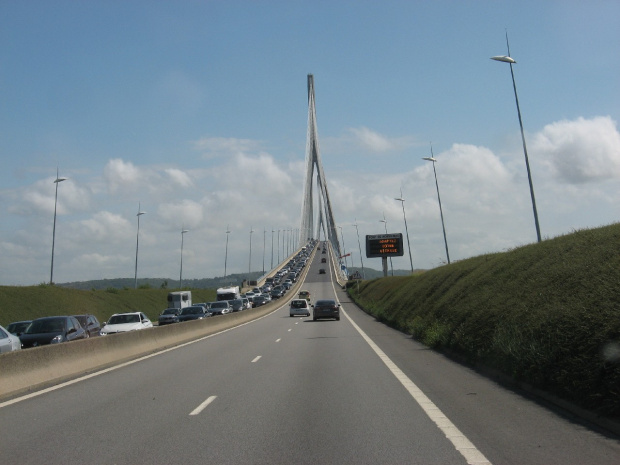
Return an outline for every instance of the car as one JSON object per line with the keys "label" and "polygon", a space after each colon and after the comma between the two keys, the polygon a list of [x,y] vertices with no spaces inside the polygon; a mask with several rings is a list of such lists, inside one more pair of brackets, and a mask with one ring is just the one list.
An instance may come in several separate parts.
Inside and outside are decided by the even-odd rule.
{"label": "car", "polygon": [[275,287],[271,292],[271,297],[274,299],[278,299],[284,295],[284,289],[280,287]]}
{"label": "car", "polygon": [[0,353],[4,353],[22,349],[21,342],[19,337],[13,334],[6,329],[0,326]]}
{"label": "car", "polygon": [[209,311],[214,315],[222,315],[227,314],[232,312],[232,308],[229,303],[229,301],[218,301],[214,302],[211,302]]}
{"label": "car", "polygon": [[82,315],[72,315],[77,319],[88,334],[88,337],[98,336],[101,329],[101,326],[98,320],[94,315],[88,314],[84,314]]}
{"label": "car", "polygon": [[9,324],[6,329],[8,332],[14,335],[19,337],[26,329],[30,324],[33,320],[25,320],[21,321],[15,322]]}
{"label": "car", "polygon": [[301,290],[298,294],[298,298],[308,300],[306,301],[310,301],[310,292],[306,290]]}
{"label": "car", "polygon": [[161,326],[168,324],[177,323],[181,320],[178,319],[182,309],[178,308],[167,308],[159,315],[158,320],[158,325]]}
{"label": "car", "polygon": [[230,304],[233,312],[243,311],[246,307],[242,299],[234,299],[229,301]]}
{"label": "car", "polygon": [[326,263],[326,258],[322,258],[321,261],[321,263]]}
{"label": "car", "polygon": [[253,297],[253,307],[259,307],[264,305],[268,303],[265,295],[260,295]]}
{"label": "car", "polygon": [[104,336],[118,333],[127,332],[145,329],[154,327],[149,318],[142,312],[128,312],[126,313],[113,314],[101,330],[99,335]]}
{"label": "car", "polygon": [[340,304],[332,299],[320,299],[322,300],[317,300],[313,306],[313,320],[315,321],[322,318],[333,318],[340,321]]}
{"label": "car", "polygon": [[212,316],[211,310],[207,310],[206,306],[198,305],[191,305],[193,306],[186,307],[182,309],[179,315],[179,322],[182,322],[203,319]]}
{"label": "car", "polygon": [[326,272],[327,271],[323,268],[322,268],[320,269],[319,270],[319,274],[325,274]]}
{"label": "car", "polygon": [[310,306],[309,302],[305,299],[293,299],[290,304],[289,313],[290,317],[299,316],[297,315],[306,316],[310,317]]}
{"label": "car", "polygon": [[252,307],[252,303],[250,299],[246,297],[242,297],[241,301],[242,300],[243,301],[245,309],[251,309]]}
{"label": "car", "polygon": [[87,333],[76,318],[71,316],[54,316],[40,318],[33,320],[26,330],[22,333],[20,337],[22,348],[35,347],[43,345],[53,344],[89,338]]}
{"label": "car", "polygon": [[206,310],[209,310],[210,308],[211,303],[209,302],[203,302],[199,303],[194,303],[193,306],[202,306],[206,308]]}

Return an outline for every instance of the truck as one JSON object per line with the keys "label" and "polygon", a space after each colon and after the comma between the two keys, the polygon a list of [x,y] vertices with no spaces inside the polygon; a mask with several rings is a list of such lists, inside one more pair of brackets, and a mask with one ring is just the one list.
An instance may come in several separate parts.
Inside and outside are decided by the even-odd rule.
{"label": "truck", "polygon": [[171,308],[183,308],[187,307],[192,306],[192,298],[191,291],[178,291],[169,293],[167,297],[168,307]]}
{"label": "truck", "polygon": [[216,297],[217,301],[232,300],[241,298],[240,292],[238,286],[233,286],[224,288],[218,288],[216,292]]}

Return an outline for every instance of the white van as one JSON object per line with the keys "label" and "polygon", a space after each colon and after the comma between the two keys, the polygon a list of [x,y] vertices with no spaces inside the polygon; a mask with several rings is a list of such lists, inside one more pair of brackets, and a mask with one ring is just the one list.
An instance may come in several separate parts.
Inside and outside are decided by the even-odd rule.
{"label": "white van", "polygon": [[169,308],[183,308],[187,307],[192,306],[192,300],[191,291],[179,291],[175,292],[168,293],[167,299]]}

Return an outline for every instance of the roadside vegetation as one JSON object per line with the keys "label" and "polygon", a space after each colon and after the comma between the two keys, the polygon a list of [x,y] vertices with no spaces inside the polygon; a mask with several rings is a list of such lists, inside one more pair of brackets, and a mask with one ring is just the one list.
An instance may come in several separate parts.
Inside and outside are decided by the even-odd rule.
{"label": "roadside vegetation", "polygon": [[[13,286],[0,286],[0,325],[5,327],[12,322],[33,319],[46,316],[87,314],[94,314],[102,324],[113,314],[118,313],[140,311],[144,312],[152,321],[156,322],[160,313],[167,307],[167,294],[175,289],[152,289],[147,286],[137,289],[123,289],[109,288],[105,290],[78,290],[52,285],[40,285],[23,287]],[[192,302],[207,302],[216,300],[216,289],[192,289]]]}
{"label": "roadside vegetation", "polygon": [[620,417],[620,223],[604,227],[584,230],[509,251],[475,257],[411,276],[381,278],[359,283],[349,283],[348,292],[356,303],[379,320],[408,333],[426,345],[445,352],[475,366],[499,372],[516,382],[526,384],[606,417]]}

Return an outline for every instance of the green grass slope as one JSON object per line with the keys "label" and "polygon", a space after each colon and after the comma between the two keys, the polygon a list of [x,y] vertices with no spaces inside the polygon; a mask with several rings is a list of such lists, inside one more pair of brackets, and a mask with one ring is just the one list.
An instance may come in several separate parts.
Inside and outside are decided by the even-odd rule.
{"label": "green grass slope", "polygon": [[506,252],[475,257],[412,276],[383,278],[363,282],[358,286],[350,285],[348,289],[351,296],[360,306],[380,320],[409,333],[428,346],[449,351],[473,364],[498,370],[519,382],[523,382],[604,416],[620,417],[620,223],[604,227],[581,231]]}
{"label": "green grass slope", "polygon": [[[107,290],[77,290],[56,286],[41,285],[25,287],[0,286],[0,325],[5,327],[11,322],[23,320],[30,320],[39,317],[61,315],[71,315],[89,313],[95,315],[101,322],[106,321],[112,314],[125,312],[142,311],[153,321],[157,321],[158,316],[167,306],[167,296],[170,290],[154,289],[131,289],[119,290],[111,288]],[[198,289],[192,291],[192,302],[203,302],[216,300],[215,290]]]}

